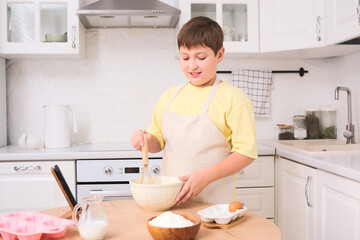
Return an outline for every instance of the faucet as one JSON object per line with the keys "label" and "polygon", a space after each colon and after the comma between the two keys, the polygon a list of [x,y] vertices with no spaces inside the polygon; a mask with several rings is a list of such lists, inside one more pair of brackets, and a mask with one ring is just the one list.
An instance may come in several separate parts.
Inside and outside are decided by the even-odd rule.
{"label": "faucet", "polygon": [[339,100],[339,92],[340,90],[348,92],[347,93],[347,97],[348,115],[348,125],[346,125],[346,130],[343,134],[346,139],[347,139],[346,144],[355,144],[355,133],[354,126],[352,123],[352,117],[351,98],[351,93],[350,89],[346,87],[342,87],[338,86],[335,90],[335,100]]}

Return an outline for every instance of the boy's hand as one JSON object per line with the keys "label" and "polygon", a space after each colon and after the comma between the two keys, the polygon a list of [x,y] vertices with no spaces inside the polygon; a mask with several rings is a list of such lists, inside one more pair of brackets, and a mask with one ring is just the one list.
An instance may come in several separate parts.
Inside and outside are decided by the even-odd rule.
{"label": "boy's hand", "polygon": [[136,149],[140,151],[141,151],[145,143],[144,142],[143,134],[145,131],[148,141],[151,137],[151,134],[147,133],[146,130],[140,129],[138,129],[134,131],[131,137],[131,145]]}
{"label": "boy's hand", "polygon": [[203,169],[185,176],[179,177],[179,180],[184,181],[186,181],[182,189],[176,198],[176,205],[178,206],[182,203],[196,196],[201,192],[203,191],[205,187],[209,184],[209,181],[205,170]]}

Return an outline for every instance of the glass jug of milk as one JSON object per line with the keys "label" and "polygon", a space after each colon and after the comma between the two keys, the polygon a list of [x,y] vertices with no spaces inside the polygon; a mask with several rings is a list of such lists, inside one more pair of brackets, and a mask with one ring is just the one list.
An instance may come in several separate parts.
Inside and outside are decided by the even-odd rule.
{"label": "glass jug of milk", "polygon": [[[76,205],[74,208],[72,215],[73,221],[77,224],[79,232],[81,236],[84,240],[100,240],[104,239],[107,230],[108,222],[107,217],[105,213],[102,205],[103,197],[102,195],[94,195],[96,196],[91,196],[83,198],[83,202]],[[81,214],[78,220],[77,218],[77,213],[81,208]]]}

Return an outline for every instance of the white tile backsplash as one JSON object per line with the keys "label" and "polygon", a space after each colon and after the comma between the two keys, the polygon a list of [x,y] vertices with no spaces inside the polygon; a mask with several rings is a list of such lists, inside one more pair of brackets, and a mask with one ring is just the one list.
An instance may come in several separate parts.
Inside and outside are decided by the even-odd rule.
{"label": "white tile backsplash", "polygon": [[[76,109],[79,131],[76,137],[78,142],[115,143],[124,143],[129,142],[131,134],[136,128],[146,128],[151,121],[153,109],[159,97],[168,87],[184,83],[186,80],[175,57],[174,29],[86,29],[86,58],[79,60],[7,60],[7,69],[8,144],[15,144],[22,133],[37,134],[43,136],[43,105],[52,104],[67,104]],[[339,101],[334,101],[334,89],[339,85],[348,87],[352,90],[353,110],[353,120],[358,137],[360,133],[359,123],[360,93],[359,68],[360,52],[344,57],[310,60],[266,59],[240,59],[226,58],[219,66],[219,70],[231,70],[240,68],[282,70],[296,70],[303,67],[310,72],[303,77],[296,74],[274,74],[271,96],[272,117],[267,119],[256,119],[258,139],[276,139],[278,132],[276,123],[292,123],[292,115],[303,113],[309,105],[321,106],[332,105],[338,109],[338,137],[343,140],[342,133],[347,122],[346,95],[341,92]],[[231,75],[221,75],[220,77],[231,82]]]}

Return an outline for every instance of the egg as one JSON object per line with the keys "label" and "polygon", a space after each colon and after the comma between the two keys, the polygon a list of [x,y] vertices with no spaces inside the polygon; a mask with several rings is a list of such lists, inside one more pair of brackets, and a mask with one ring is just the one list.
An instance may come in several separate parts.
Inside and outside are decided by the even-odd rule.
{"label": "egg", "polygon": [[229,206],[229,212],[234,212],[238,209],[242,209],[243,208],[242,204],[238,201],[234,201],[230,203]]}

